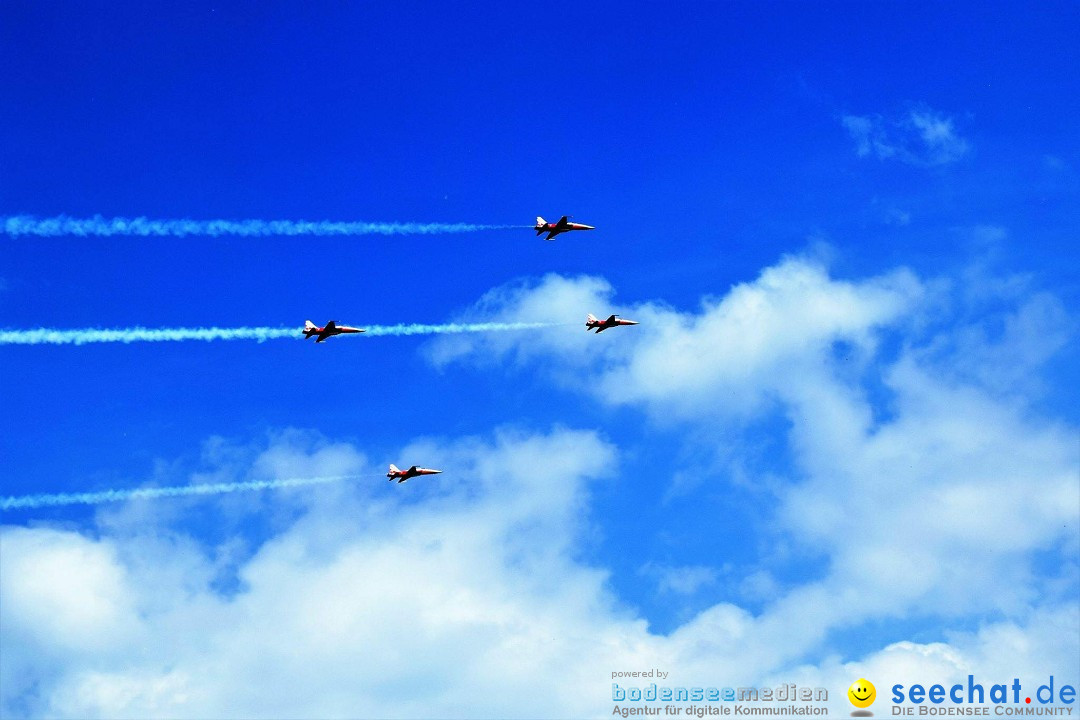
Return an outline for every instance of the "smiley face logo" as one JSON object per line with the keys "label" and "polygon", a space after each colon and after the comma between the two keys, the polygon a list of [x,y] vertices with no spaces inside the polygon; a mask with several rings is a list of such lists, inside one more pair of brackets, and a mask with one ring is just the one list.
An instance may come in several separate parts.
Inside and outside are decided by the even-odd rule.
{"label": "smiley face logo", "polygon": [[851,685],[848,690],[848,696],[851,703],[858,708],[866,708],[872,704],[876,698],[876,690],[873,684],[864,678],[860,678]]}

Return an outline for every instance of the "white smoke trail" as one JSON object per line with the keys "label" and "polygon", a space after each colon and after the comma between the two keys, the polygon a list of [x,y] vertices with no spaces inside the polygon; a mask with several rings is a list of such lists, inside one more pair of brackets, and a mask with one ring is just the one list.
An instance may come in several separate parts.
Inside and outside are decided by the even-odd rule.
{"label": "white smoke trail", "polygon": [[[134,327],[117,329],[58,329],[42,328],[22,330],[0,329],[0,345],[80,345],[94,343],[179,342],[183,341],[248,340],[263,341],[285,338],[303,339],[302,328],[277,327],[199,328],[155,328]],[[484,322],[480,323],[408,324],[366,326],[366,336],[400,336],[486,332],[514,331],[552,327],[560,324],[547,322],[517,323]]]}
{"label": "white smoke trail", "polygon": [[169,497],[224,494],[235,492],[297,487],[324,484],[365,477],[357,475],[341,475],[304,478],[290,478],[271,480],[260,480],[225,483],[198,484],[181,486],[149,487],[130,489],[116,489],[94,492],[39,494],[0,498],[0,511],[72,505],[92,505],[138,499],[151,499]]}
{"label": "white smoke trail", "polygon": [[203,341],[224,340],[255,340],[262,342],[271,339],[290,337],[302,337],[300,329],[290,328],[256,327],[228,328],[213,327],[205,328],[162,328],[158,329],[134,327],[121,329],[57,329],[41,328],[26,330],[0,330],[0,344],[35,345],[45,344],[54,345],[101,343],[159,342],[199,340]]}
{"label": "white smoke trail", "polygon": [[399,336],[493,332],[514,331],[545,328],[558,326],[562,323],[542,322],[485,322],[481,323],[414,324],[405,324],[374,326],[367,326],[366,334],[372,336]]}
{"label": "white smoke trail", "polygon": [[129,218],[106,218],[100,215],[82,219],[63,216],[43,218],[27,215],[0,217],[0,232],[13,237],[28,236],[51,237],[69,236],[86,237],[111,237],[118,236],[182,238],[192,236],[221,237],[318,236],[399,235],[422,235],[445,234],[528,227],[532,226],[461,223],[441,223],[275,220],[206,220],[172,219],[154,220],[143,217]]}

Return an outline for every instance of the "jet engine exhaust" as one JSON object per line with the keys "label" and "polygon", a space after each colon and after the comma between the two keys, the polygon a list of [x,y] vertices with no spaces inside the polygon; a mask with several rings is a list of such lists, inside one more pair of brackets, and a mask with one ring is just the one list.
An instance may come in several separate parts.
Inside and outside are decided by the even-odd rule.
{"label": "jet engine exhaust", "polygon": [[380,235],[387,236],[452,234],[526,227],[530,226],[496,224],[281,220],[244,219],[236,220],[149,219],[145,217],[126,218],[122,217],[106,218],[100,215],[80,219],[63,216],[44,218],[28,215],[0,217],[0,233],[15,237],[29,236],[46,237],[118,237],[162,237],[183,238],[195,236],[220,237],[323,236],[347,236]]}
{"label": "jet engine exhaust", "polygon": [[[188,341],[253,340],[259,342],[283,338],[304,339],[303,328],[281,327],[241,327],[231,328],[215,327],[161,328],[132,327],[113,329],[56,329],[48,328],[0,330],[0,345],[80,345],[98,343],[180,342]],[[366,331],[362,337],[427,335],[516,331],[554,327],[561,323],[539,322],[483,322],[473,323],[370,325],[364,326]]]}
{"label": "jet engine exhaust", "polygon": [[188,496],[215,495],[244,491],[253,491],[318,485],[368,477],[357,475],[340,475],[306,478],[288,478],[269,480],[257,480],[227,483],[217,483],[159,487],[147,487],[128,489],[117,489],[89,492],[38,494],[0,498],[0,511],[74,505],[96,505],[130,500]]}

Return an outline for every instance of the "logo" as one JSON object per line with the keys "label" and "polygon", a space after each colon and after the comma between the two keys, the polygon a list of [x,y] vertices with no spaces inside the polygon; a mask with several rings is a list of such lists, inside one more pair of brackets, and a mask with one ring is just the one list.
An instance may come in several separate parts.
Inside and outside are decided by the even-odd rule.
{"label": "logo", "polygon": [[860,678],[849,687],[847,695],[852,705],[859,709],[850,714],[855,717],[868,717],[873,715],[872,711],[864,710],[873,703],[876,698],[876,690],[873,684],[864,678]]}

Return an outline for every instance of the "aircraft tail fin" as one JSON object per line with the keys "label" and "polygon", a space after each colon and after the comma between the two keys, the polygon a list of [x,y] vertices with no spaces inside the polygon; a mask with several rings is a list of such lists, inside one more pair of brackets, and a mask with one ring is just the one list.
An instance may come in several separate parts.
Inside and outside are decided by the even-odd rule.
{"label": "aircraft tail fin", "polygon": [[591,314],[587,314],[587,321],[589,322],[593,322],[598,321],[596,317],[590,313]]}
{"label": "aircraft tail fin", "polygon": [[536,221],[536,225],[538,226],[542,226],[546,224],[546,222],[541,216],[537,216]]}
{"label": "aircraft tail fin", "polygon": [[316,327],[312,321],[308,320],[306,320],[304,324],[304,329],[307,330],[312,330]]}
{"label": "aircraft tail fin", "polygon": [[399,468],[395,465],[391,463],[389,466],[390,471],[395,473],[400,472]]}

